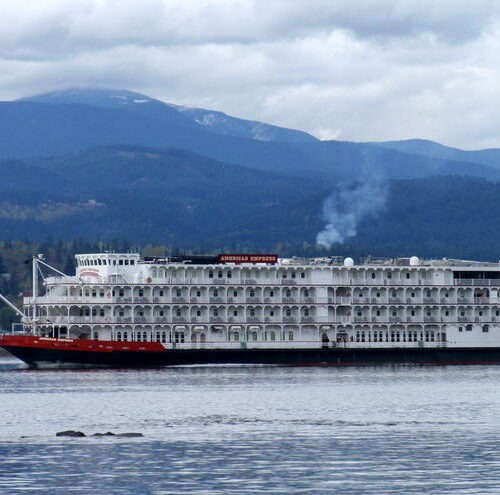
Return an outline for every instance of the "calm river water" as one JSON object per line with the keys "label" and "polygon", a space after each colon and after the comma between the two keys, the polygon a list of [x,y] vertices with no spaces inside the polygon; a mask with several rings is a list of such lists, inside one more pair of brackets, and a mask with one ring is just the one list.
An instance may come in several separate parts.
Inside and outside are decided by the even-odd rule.
{"label": "calm river water", "polygon": [[[500,494],[500,366],[325,368],[238,367],[191,367],[136,371],[104,370],[27,370],[16,359],[0,359],[0,494],[198,494],[202,495],[247,494]],[[55,432],[70,428],[90,434],[97,432],[143,432],[143,438],[90,437],[80,438],[56,438]]]}

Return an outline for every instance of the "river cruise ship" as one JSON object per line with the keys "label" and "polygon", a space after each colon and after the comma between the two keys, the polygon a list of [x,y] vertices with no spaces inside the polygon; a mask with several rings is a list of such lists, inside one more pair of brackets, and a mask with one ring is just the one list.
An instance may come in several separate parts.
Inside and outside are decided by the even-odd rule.
{"label": "river cruise ship", "polygon": [[48,363],[115,366],[153,366],[233,363],[295,365],[350,365],[390,363],[442,364],[475,363],[500,363],[500,264],[455,260],[423,260],[416,257],[392,259],[367,259],[357,264],[350,258],[281,258],[267,254],[256,255],[226,254],[215,256],[183,256],[167,258],[143,258],[137,253],[109,253],[76,255],[76,275],[59,273],[39,279],[50,267],[40,255],[33,257],[33,293],[24,299],[21,327],[0,337],[0,345],[30,365],[39,366]]}

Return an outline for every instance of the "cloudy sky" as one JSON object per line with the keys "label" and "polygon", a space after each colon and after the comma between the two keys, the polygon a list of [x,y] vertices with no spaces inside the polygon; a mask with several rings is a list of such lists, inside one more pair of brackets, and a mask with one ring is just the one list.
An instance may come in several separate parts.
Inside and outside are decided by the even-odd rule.
{"label": "cloudy sky", "polygon": [[425,138],[464,148],[500,147],[500,0],[23,0],[0,0],[0,100],[6,100],[74,86],[93,86],[129,89],[173,103],[215,109],[238,116],[309,131],[320,138],[362,141],[414,138]]}

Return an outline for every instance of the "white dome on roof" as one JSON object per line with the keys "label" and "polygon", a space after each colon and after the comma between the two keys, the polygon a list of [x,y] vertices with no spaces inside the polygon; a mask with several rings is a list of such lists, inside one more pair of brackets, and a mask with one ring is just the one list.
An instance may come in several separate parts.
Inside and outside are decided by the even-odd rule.
{"label": "white dome on roof", "polygon": [[418,266],[420,265],[420,261],[419,257],[415,256],[412,256],[410,259],[409,264],[410,262],[410,266]]}
{"label": "white dome on roof", "polygon": [[344,266],[349,267],[350,267],[354,266],[354,260],[350,257],[346,257],[344,260]]}

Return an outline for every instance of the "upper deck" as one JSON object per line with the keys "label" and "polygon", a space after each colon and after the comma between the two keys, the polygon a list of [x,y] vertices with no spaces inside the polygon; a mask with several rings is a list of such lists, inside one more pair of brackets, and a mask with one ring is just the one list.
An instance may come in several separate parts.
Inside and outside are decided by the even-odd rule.
{"label": "upper deck", "polygon": [[50,277],[45,280],[45,285],[75,283],[96,284],[100,283],[117,284],[181,283],[226,284],[272,284],[287,285],[310,284],[384,285],[500,285],[500,263],[448,259],[426,260],[415,257],[407,258],[365,258],[356,264],[352,258],[336,257],[304,258],[279,258],[274,255],[235,255],[156,257],[143,258],[137,253],[97,253],[76,255],[76,274],[72,277]]}

